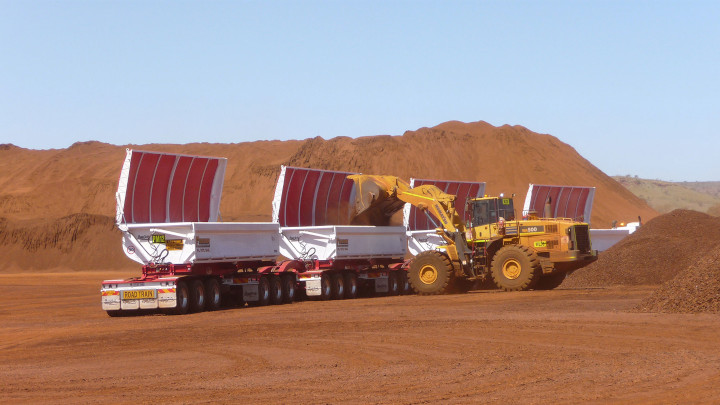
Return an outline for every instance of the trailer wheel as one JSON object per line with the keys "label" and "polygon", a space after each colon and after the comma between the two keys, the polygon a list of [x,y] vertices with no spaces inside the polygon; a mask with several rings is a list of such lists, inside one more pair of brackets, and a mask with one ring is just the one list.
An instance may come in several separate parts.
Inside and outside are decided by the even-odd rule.
{"label": "trailer wheel", "polygon": [[330,300],[332,293],[332,283],[329,275],[324,273],[321,276],[321,293],[319,297],[320,300]]}
{"label": "trailer wheel", "polygon": [[396,272],[397,276],[399,289],[399,294],[402,295],[407,294],[409,293],[411,288],[409,283],[408,281],[407,272],[404,270],[399,270]]}
{"label": "trailer wheel", "polygon": [[267,276],[270,289],[269,290],[270,304],[274,305],[278,305],[282,304],[283,300],[282,286],[281,281],[279,277],[274,275],[269,275]]}
{"label": "trailer wheel", "polygon": [[222,296],[219,283],[217,279],[212,277],[205,280],[205,291],[206,309],[209,311],[213,311],[219,309],[221,306],[222,300]]}
{"label": "trailer wheel", "polygon": [[444,293],[452,276],[452,266],[447,256],[437,251],[426,251],[420,253],[411,261],[408,276],[410,284],[417,293],[421,295],[431,295]]}
{"label": "trailer wheel", "polygon": [[341,273],[331,274],[331,296],[333,300],[343,299],[345,294],[344,281],[343,277]]}
{"label": "trailer wheel", "polygon": [[191,284],[190,292],[190,296],[191,312],[202,312],[205,308],[205,289],[203,284],[201,280],[194,280]]}
{"label": "trailer wheel", "polygon": [[188,313],[190,308],[190,296],[189,289],[187,285],[184,281],[178,281],[176,287],[176,307],[171,309],[169,312],[170,314],[179,315],[183,315]]}
{"label": "trailer wheel", "polygon": [[540,263],[536,253],[528,247],[520,245],[510,245],[502,248],[496,253],[492,261],[491,270],[493,280],[498,287],[506,291],[523,291],[531,289],[536,285],[541,274]]}
{"label": "trailer wheel", "polygon": [[551,290],[556,288],[562,284],[568,274],[564,272],[560,272],[541,276],[535,287],[536,290]]}
{"label": "trailer wheel", "polygon": [[399,294],[399,290],[400,288],[397,273],[396,271],[390,271],[388,274],[388,291],[387,295],[390,296],[395,296]]}
{"label": "trailer wheel", "polygon": [[295,280],[293,274],[286,274],[281,276],[282,294],[282,299],[283,303],[292,303],[295,299],[296,288],[295,287]]}
{"label": "trailer wheel", "polygon": [[270,300],[270,286],[268,278],[265,276],[261,276],[259,280],[258,287],[258,301],[249,301],[248,304],[252,306],[264,306],[269,304]]}
{"label": "trailer wheel", "polygon": [[353,299],[357,297],[358,293],[358,286],[357,277],[354,273],[350,272],[346,272],[343,274],[343,278],[345,290],[345,299]]}

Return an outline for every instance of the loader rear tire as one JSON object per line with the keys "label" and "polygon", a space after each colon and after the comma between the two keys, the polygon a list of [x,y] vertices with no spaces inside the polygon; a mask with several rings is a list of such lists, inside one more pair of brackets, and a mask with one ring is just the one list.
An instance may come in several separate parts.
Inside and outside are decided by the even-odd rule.
{"label": "loader rear tire", "polygon": [[565,279],[568,274],[564,272],[560,272],[562,273],[557,273],[546,275],[541,276],[538,282],[535,287],[536,290],[551,290],[556,288],[560,286]]}
{"label": "loader rear tire", "polygon": [[510,245],[502,248],[496,253],[492,261],[491,270],[493,280],[498,287],[506,291],[525,291],[534,288],[540,278],[542,271],[538,257],[534,250],[522,245]]}
{"label": "loader rear tire", "polygon": [[417,255],[411,262],[409,267],[408,278],[411,286],[419,295],[432,295],[445,293],[452,277],[453,271],[452,265],[448,257],[442,253],[437,251],[426,251]]}

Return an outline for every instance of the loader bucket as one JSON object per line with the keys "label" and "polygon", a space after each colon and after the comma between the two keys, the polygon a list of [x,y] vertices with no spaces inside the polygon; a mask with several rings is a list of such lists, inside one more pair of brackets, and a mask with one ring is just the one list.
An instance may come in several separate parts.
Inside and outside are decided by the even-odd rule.
{"label": "loader bucket", "polygon": [[409,190],[409,184],[392,176],[364,175],[351,175],[347,178],[353,180],[355,191],[355,200],[351,209],[351,225],[360,225],[388,226],[392,215],[403,208],[404,203],[396,197],[398,189],[403,190]]}

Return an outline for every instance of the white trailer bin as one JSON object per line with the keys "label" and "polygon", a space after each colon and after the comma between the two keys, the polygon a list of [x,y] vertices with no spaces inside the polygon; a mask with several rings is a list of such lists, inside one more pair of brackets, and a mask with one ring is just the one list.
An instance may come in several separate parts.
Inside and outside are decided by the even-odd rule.
{"label": "white trailer bin", "polygon": [[307,227],[285,227],[281,228],[280,254],[291,259],[320,260],[377,259],[381,258],[392,259],[403,259],[406,253],[406,239],[404,226],[309,226]]}
{"label": "white trailer bin", "polygon": [[122,233],[123,249],[127,257],[143,265],[143,276],[122,280],[105,280],[101,286],[102,308],[114,316],[141,309],[171,309],[175,313],[197,312],[208,309],[217,309],[222,298],[242,296],[242,300],[267,302],[267,291],[277,291],[275,301],[291,302],[294,292],[294,274],[260,274],[259,270],[274,265],[279,253],[279,225],[274,223],[218,222],[220,201],[227,159],[223,158],[128,150],[121,171],[116,198],[117,205],[116,222]]}
{"label": "white trailer bin", "polygon": [[129,224],[124,226],[123,239],[126,256],[144,265],[155,263],[189,264],[200,263],[250,261],[273,261],[279,255],[279,225],[274,223],[255,223],[185,222],[183,223]]}

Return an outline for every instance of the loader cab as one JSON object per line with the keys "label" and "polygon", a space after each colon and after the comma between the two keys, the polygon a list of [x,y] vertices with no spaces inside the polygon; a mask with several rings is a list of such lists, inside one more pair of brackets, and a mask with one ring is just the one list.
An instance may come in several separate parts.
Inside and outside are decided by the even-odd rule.
{"label": "loader cab", "polygon": [[515,220],[515,216],[513,202],[513,198],[503,197],[485,197],[471,200],[469,205],[471,209],[473,233],[473,238],[484,240],[496,237],[500,234],[505,222]]}

